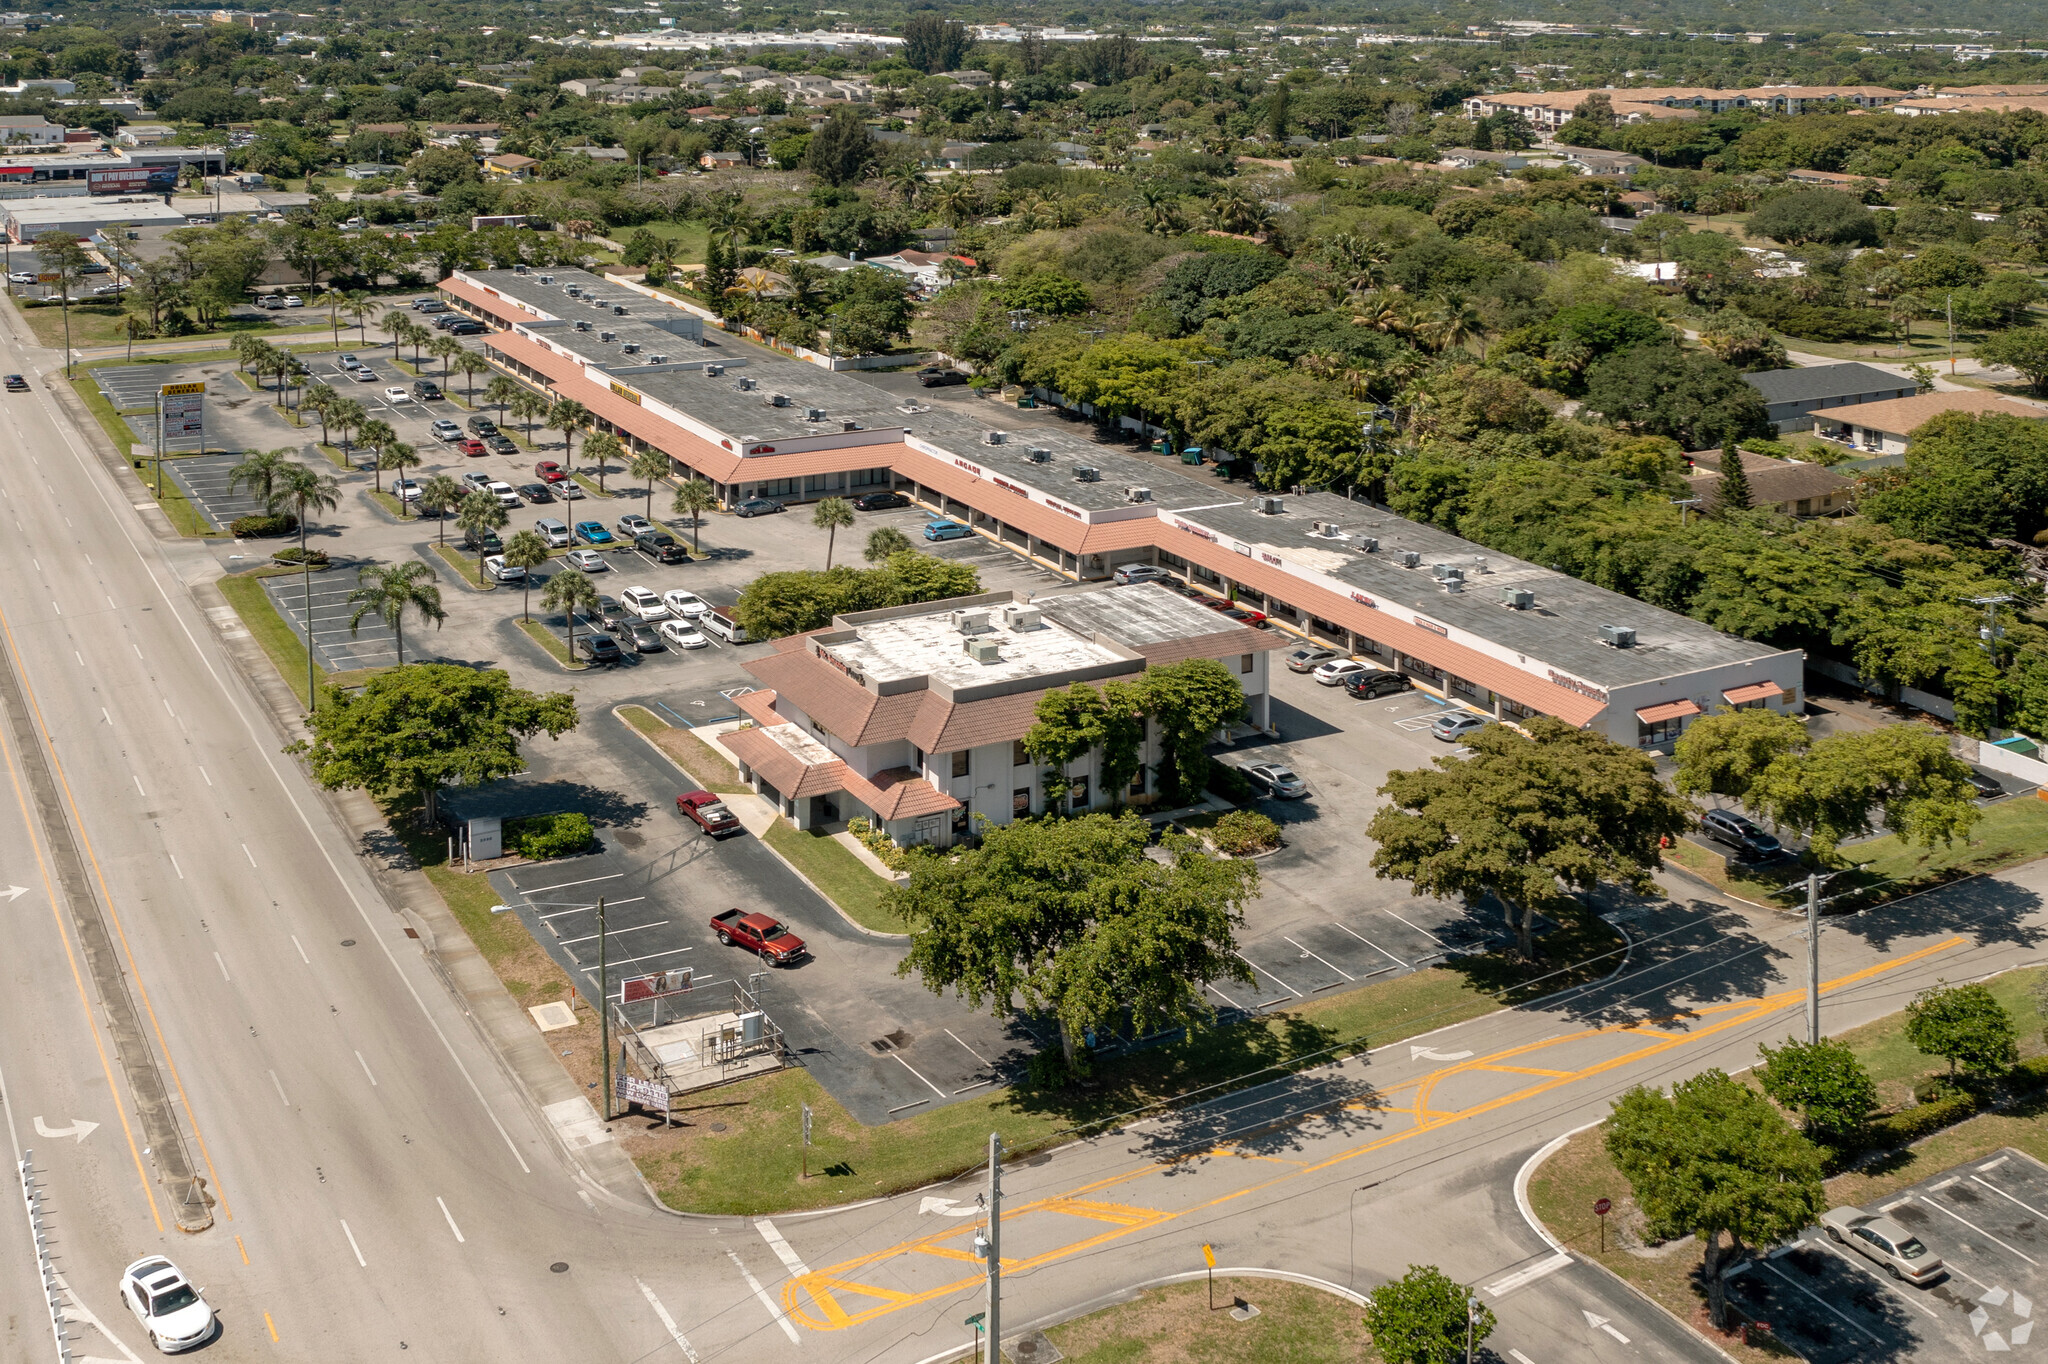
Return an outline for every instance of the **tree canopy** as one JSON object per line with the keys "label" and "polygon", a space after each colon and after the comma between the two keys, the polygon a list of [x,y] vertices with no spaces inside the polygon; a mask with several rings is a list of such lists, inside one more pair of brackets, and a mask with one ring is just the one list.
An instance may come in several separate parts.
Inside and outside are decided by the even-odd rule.
{"label": "tree canopy", "polygon": [[[1384,1364],[1451,1364],[1464,1359],[1468,1338],[1468,1289],[1443,1274],[1436,1266],[1409,1265],[1402,1277],[1380,1285],[1369,1294],[1363,1321]],[[1498,1323],[1492,1310],[1482,1304],[1471,1314],[1469,1339],[1474,1348],[1490,1336]]]}
{"label": "tree canopy", "polygon": [[1906,1037],[1919,1051],[1949,1060],[1951,1077],[1958,1071],[1977,1079],[1996,1080],[2018,1062],[2016,1030],[2011,1016],[1983,983],[1958,986],[1937,985],[1921,992],[1906,1007]]}
{"label": "tree canopy", "polygon": [[1759,1053],[1765,1063],[1755,1071],[1765,1093],[1779,1104],[1802,1115],[1809,1136],[1840,1136],[1853,1131],[1877,1104],[1877,1092],[1874,1082],[1852,1049],[1835,1039],[1824,1038],[1813,1044],[1789,1038],[1777,1050],[1760,1043]]}
{"label": "tree canopy", "polygon": [[973,594],[981,590],[977,571],[970,565],[909,550],[891,552],[881,567],[863,570],[844,565],[823,571],[803,570],[772,572],[757,577],[742,590],[733,615],[754,639],[773,638],[821,628],[836,615]]}

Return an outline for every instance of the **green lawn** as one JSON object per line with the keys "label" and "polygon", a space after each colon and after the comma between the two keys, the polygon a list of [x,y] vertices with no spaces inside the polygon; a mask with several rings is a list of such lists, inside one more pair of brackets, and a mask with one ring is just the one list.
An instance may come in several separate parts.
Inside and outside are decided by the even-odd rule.
{"label": "green lawn", "polygon": [[278,669],[280,674],[302,706],[310,704],[306,688],[308,659],[305,645],[277,611],[256,574],[225,577],[219,581],[220,590]]}
{"label": "green lawn", "polygon": [[637,227],[619,229],[609,234],[613,239],[624,244],[642,228],[658,238],[677,241],[681,244],[681,253],[677,259],[677,264],[704,262],[709,233],[707,225],[700,222],[682,223],[650,223]]}
{"label": "green lawn", "polygon": [[909,924],[880,905],[882,892],[888,883],[837,840],[819,833],[800,831],[780,816],[770,828],[765,841],[856,922],[874,931],[899,934],[908,932]]}
{"label": "green lawn", "polygon": [[739,780],[738,771],[728,760],[687,729],[673,726],[644,707],[628,705],[618,708],[618,714],[638,731],[653,741],[699,788],[722,794],[738,794],[751,790]]}
{"label": "green lawn", "polygon": [[489,591],[497,585],[481,577],[479,562],[474,554],[448,545],[436,543],[435,549],[440,558],[456,570],[471,587]]}
{"label": "green lawn", "polygon": [[[1203,1280],[1146,1290],[1135,1299],[1049,1329],[1045,1335],[1071,1364],[1376,1364],[1381,1359],[1364,1328],[1360,1308],[1345,1299],[1306,1285],[1266,1279],[1221,1277],[1212,1286]],[[1240,1298],[1260,1308],[1257,1317],[1239,1323],[1227,1309]]]}

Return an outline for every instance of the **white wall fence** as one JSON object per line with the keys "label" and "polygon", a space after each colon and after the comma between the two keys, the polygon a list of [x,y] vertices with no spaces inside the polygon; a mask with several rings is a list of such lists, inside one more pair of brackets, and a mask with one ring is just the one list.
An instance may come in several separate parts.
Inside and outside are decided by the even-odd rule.
{"label": "white wall fence", "polygon": [[1851,666],[1809,655],[1806,661],[1807,669],[1831,680],[1860,689],[1951,722],[1956,720],[1955,704],[1947,698],[1908,687],[1894,685],[1864,677]]}

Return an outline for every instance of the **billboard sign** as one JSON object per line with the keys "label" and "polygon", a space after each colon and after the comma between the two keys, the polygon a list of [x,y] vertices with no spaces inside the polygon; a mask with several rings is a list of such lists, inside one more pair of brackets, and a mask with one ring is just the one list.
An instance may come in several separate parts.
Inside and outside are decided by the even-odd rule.
{"label": "billboard sign", "polygon": [[204,385],[167,385],[166,388],[198,388],[200,392],[179,394],[165,393],[160,399],[162,441],[167,445],[173,442],[196,439],[203,447],[204,435]]}
{"label": "billboard sign", "polygon": [[691,992],[693,971],[689,968],[679,968],[654,974],[629,978],[624,981],[622,1002],[629,1003]]}
{"label": "billboard sign", "polygon": [[88,193],[95,195],[130,193],[161,193],[175,191],[178,180],[178,167],[174,165],[91,169],[87,176]]}
{"label": "billboard sign", "polygon": [[646,1108],[658,1111],[666,1117],[669,1111],[669,1092],[666,1086],[657,1082],[645,1080],[629,1075],[622,1070],[615,1076],[615,1096],[617,1101],[624,1104],[638,1103]]}

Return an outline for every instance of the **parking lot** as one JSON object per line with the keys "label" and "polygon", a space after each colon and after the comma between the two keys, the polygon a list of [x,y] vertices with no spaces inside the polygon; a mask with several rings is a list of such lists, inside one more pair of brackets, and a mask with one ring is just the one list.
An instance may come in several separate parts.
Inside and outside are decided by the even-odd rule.
{"label": "parking lot", "polygon": [[164,476],[176,484],[190,502],[213,524],[225,530],[238,517],[263,514],[268,510],[248,484],[230,488],[230,472],[243,460],[243,453],[193,456],[163,463]]}
{"label": "parking lot", "polygon": [[[159,442],[156,430],[158,402],[162,385],[192,381],[205,382],[188,375],[173,375],[163,366],[106,367],[90,370],[101,392],[118,412],[137,444],[169,454],[192,454],[207,448],[206,433],[168,435]],[[207,396],[210,405],[217,399],[210,384]]]}
{"label": "parking lot", "polygon": [[[272,601],[297,635],[306,639],[310,588],[311,643],[320,665],[336,672],[391,665],[397,661],[395,636],[380,616],[367,614],[353,631],[349,623],[357,608],[347,600],[357,584],[352,572],[313,575],[309,580],[287,576],[265,579],[264,586]],[[409,661],[431,661],[436,657],[432,631],[415,629],[408,638],[407,655]]]}
{"label": "parking lot", "polygon": [[1946,1275],[1921,1288],[1890,1278],[1882,1267],[1814,1228],[1762,1259],[1747,1262],[1730,1277],[1730,1300],[1814,1364],[1866,1360],[1952,1360],[1986,1353],[2032,1353],[2037,1307],[2048,1300],[2048,1167],[2010,1147],[1979,1161],[1949,1170],[1861,1209],[1897,1222],[1943,1261]]}

